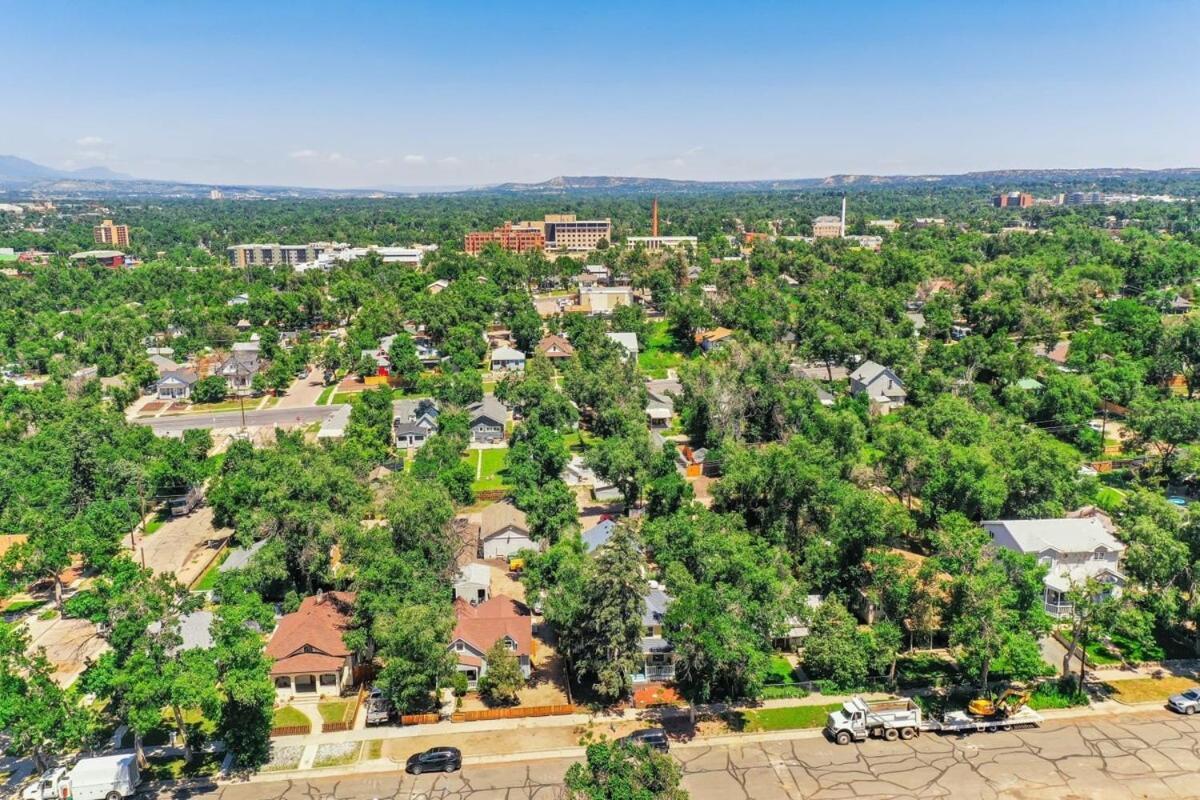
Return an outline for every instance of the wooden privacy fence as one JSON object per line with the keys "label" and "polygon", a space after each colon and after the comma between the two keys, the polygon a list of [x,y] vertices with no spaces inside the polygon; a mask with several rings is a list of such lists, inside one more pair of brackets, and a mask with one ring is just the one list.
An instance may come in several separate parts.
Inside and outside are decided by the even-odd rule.
{"label": "wooden privacy fence", "polygon": [[509,489],[490,489],[488,490],[482,490],[475,492],[477,501],[498,501],[504,499],[509,493]]}
{"label": "wooden privacy fence", "polygon": [[276,737],[298,735],[305,735],[309,734],[311,730],[311,726],[283,726],[272,728],[270,732],[270,737]]}
{"label": "wooden privacy fence", "polygon": [[576,712],[576,706],[567,704],[546,706],[501,708],[466,711],[458,711],[451,715],[451,722],[468,722],[472,721],[568,715]]}
{"label": "wooden privacy fence", "polygon": [[427,713],[425,714],[420,714],[402,715],[400,718],[401,725],[406,726],[411,725],[434,724],[440,721],[439,715],[435,713]]}

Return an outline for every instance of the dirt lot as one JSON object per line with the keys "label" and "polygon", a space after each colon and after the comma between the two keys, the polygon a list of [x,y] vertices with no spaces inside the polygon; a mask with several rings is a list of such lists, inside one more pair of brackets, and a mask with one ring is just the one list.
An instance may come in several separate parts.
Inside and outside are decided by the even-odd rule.
{"label": "dirt lot", "polygon": [[[450,744],[461,749],[464,756],[488,755],[501,755],[540,750],[550,750],[577,747],[588,728],[581,726],[537,727],[538,723],[545,723],[544,718],[529,720],[529,727],[448,735],[444,734],[384,740],[382,757],[402,763],[412,754],[436,746]],[[592,726],[593,736],[620,737],[644,725],[636,722],[617,723]]]}
{"label": "dirt lot", "polygon": [[491,572],[491,595],[503,595],[524,603],[526,599],[525,585],[520,581],[515,574],[510,572],[503,566],[503,562],[493,560],[487,562]]}
{"label": "dirt lot", "polygon": [[580,529],[585,531],[599,523],[600,519],[605,515],[614,516],[619,516],[623,507],[620,501],[609,503],[598,502],[592,496],[591,491],[592,487],[587,485],[574,486],[580,514]]}
{"label": "dirt lot", "polygon": [[232,532],[227,529],[217,530],[213,528],[211,507],[203,506],[186,517],[174,518],[165,522],[161,528],[148,537],[137,537],[135,541],[134,557],[139,560],[144,552],[146,566],[158,573],[173,573],[183,584],[189,584],[200,576],[220,548],[221,544]]}

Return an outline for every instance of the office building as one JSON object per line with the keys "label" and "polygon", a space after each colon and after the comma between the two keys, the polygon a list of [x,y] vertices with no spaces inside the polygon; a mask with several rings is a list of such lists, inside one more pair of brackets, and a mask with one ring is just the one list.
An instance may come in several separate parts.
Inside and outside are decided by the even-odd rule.
{"label": "office building", "polygon": [[591,220],[578,220],[574,214],[546,215],[542,222],[523,222],[522,225],[541,226],[545,240],[546,250],[566,250],[574,252],[588,252],[596,249],[601,241],[611,242],[611,219]]}
{"label": "office building", "polygon": [[1034,202],[1034,198],[1032,194],[1014,191],[1009,193],[996,195],[993,199],[993,205],[998,208],[1025,208],[1033,206]]}
{"label": "office building", "polygon": [[116,247],[127,247],[129,243],[129,233],[128,226],[123,224],[119,225],[115,224],[109,219],[105,219],[102,223],[93,227],[94,243],[99,244],[112,245]]}
{"label": "office building", "polygon": [[215,188],[210,190],[209,195],[210,200],[221,200],[224,196],[222,191]]}
{"label": "office building", "polygon": [[1080,205],[1103,204],[1106,198],[1102,192],[1072,192],[1066,195],[1065,200],[1066,205]]}
{"label": "office building", "polygon": [[884,230],[889,234],[897,231],[900,227],[900,223],[893,219],[877,219],[868,221],[868,227],[875,228],[879,228]]}
{"label": "office building", "polygon": [[520,223],[515,225],[509,221],[491,231],[476,231],[466,234],[464,242],[464,250],[471,255],[477,255],[489,244],[497,244],[502,249],[512,252],[521,253],[533,250],[541,250],[545,248],[546,242],[543,231],[531,223]]}
{"label": "office building", "polygon": [[825,215],[814,218],[812,225],[814,238],[838,238],[842,236],[842,221],[840,217],[832,215]]}

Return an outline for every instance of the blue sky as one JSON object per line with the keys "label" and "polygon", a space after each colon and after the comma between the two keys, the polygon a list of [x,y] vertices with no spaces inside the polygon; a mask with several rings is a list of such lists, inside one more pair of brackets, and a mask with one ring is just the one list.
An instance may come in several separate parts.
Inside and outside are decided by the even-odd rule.
{"label": "blue sky", "polygon": [[612,174],[704,179],[811,177],[839,173],[911,173],[1033,167],[1200,166],[1200,69],[1196,57],[1200,2],[819,2],[455,2],[27,2],[0,0],[6,35],[0,94],[8,115],[0,130],[0,151],[56,166],[104,165],[148,178],[347,187],[481,184],[509,180],[540,180],[561,174]]}

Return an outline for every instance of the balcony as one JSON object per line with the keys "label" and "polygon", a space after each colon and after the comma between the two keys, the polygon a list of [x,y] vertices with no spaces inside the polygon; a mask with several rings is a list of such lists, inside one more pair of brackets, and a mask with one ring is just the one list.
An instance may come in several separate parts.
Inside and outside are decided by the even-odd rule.
{"label": "balcony", "polygon": [[1073,604],[1064,602],[1052,602],[1047,599],[1044,603],[1045,611],[1052,616],[1058,618],[1069,616],[1073,613]]}

